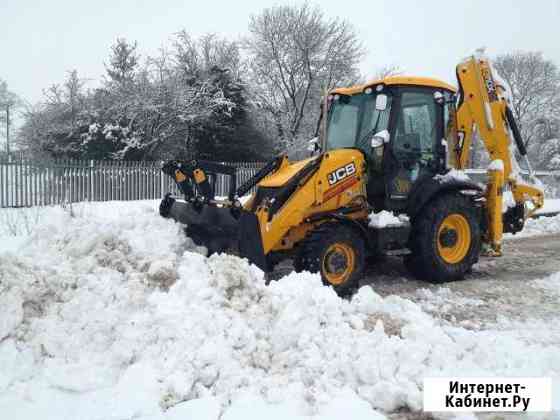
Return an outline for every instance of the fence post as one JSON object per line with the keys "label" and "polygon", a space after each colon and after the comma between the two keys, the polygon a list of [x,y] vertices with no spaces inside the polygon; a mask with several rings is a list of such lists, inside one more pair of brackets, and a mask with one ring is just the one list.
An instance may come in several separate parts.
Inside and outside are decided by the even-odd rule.
{"label": "fence post", "polygon": [[[159,194],[160,198],[163,198],[165,189],[164,186],[163,172],[162,171],[158,171],[159,183]],[[163,166],[164,162],[162,161],[160,161],[160,166]]]}
{"label": "fence post", "polygon": [[0,208],[4,207],[4,169],[6,165],[5,164],[1,157],[0,160]]}

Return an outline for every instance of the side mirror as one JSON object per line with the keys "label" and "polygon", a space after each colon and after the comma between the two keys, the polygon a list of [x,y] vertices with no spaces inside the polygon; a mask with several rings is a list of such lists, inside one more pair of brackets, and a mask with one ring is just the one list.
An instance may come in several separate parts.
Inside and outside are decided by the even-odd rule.
{"label": "side mirror", "polygon": [[390,133],[386,130],[382,130],[374,135],[372,138],[371,143],[371,147],[374,149],[378,148],[389,142],[390,138]]}
{"label": "side mirror", "polygon": [[318,137],[315,137],[308,141],[308,143],[307,150],[311,153],[315,153],[320,150],[319,139]]}
{"label": "side mirror", "polygon": [[374,135],[371,140],[371,146],[372,150],[371,157],[372,170],[375,172],[382,172],[383,166],[383,160],[384,154],[385,144],[389,142],[390,138],[390,133],[386,130],[382,130]]}
{"label": "side mirror", "polygon": [[379,111],[383,111],[386,110],[387,106],[388,99],[387,95],[383,94],[378,94],[376,98],[375,109]]}

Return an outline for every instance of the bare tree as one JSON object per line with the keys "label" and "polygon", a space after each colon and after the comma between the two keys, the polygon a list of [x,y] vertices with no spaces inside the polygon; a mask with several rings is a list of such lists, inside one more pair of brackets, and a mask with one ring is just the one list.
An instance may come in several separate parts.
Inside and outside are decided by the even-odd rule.
{"label": "bare tree", "polygon": [[321,10],[306,3],[299,6],[281,6],[265,9],[261,14],[250,17],[249,28],[250,34],[245,43],[254,82],[257,87],[258,99],[263,109],[271,113],[277,122],[278,135],[291,146],[298,136],[307,113],[316,114],[318,107],[316,103],[321,89],[355,81],[359,74],[357,66],[364,52],[355,30],[349,23],[338,18],[326,18]]}
{"label": "bare tree", "polygon": [[238,43],[237,42],[228,40],[212,33],[204,35],[197,39],[193,39],[191,35],[184,30],[175,34],[175,38],[173,43],[174,51],[173,57],[177,65],[183,70],[186,75],[192,76],[207,72],[214,67],[228,70],[235,78],[239,77],[239,73],[242,66]]}
{"label": "bare tree", "polygon": [[374,74],[374,79],[383,79],[387,77],[400,75],[404,72],[403,71],[401,67],[397,65],[387,65],[379,68]]}
{"label": "bare tree", "polygon": [[12,126],[14,112],[22,103],[19,97],[14,93],[9,90],[6,82],[0,79],[0,134],[5,138],[6,146],[6,152],[10,154],[10,146],[11,124]]}
{"label": "bare tree", "polygon": [[68,72],[66,81],[64,83],[64,88],[71,118],[71,122],[74,126],[78,117],[78,113],[85,107],[85,99],[83,91],[85,83],[78,75],[77,70],[73,70]]}
{"label": "bare tree", "polygon": [[523,136],[528,146],[542,132],[543,126],[547,126],[549,121],[560,118],[560,73],[555,63],[544,58],[541,52],[513,52],[496,57],[493,64],[498,72],[506,81],[510,85],[512,98],[511,108],[519,124]]}

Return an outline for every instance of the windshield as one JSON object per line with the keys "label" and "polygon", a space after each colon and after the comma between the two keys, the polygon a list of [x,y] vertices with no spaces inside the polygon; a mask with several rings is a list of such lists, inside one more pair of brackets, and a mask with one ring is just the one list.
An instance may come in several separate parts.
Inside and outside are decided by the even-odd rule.
{"label": "windshield", "polygon": [[327,132],[326,149],[330,150],[342,148],[358,148],[368,155],[370,154],[371,150],[369,143],[372,135],[387,128],[390,114],[391,96],[388,95],[387,107],[384,111],[376,110],[375,105],[377,93],[373,92],[369,94],[364,93],[352,96],[340,95],[335,95],[329,111]]}

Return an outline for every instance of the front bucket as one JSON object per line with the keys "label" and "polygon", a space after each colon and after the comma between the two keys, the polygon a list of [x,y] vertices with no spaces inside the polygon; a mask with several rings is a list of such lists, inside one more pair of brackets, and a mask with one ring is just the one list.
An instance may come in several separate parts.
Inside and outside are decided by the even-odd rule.
{"label": "front bucket", "polygon": [[238,251],[238,243],[239,221],[231,213],[230,209],[209,205],[204,205],[199,208],[195,208],[193,204],[182,201],[178,201],[168,195],[162,201],[160,205],[160,212],[161,216],[172,219],[186,225],[186,233],[197,245],[204,246],[208,249],[209,254],[229,250],[236,252]]}

